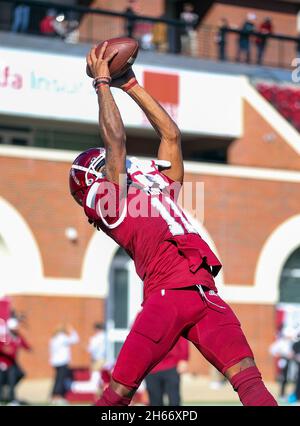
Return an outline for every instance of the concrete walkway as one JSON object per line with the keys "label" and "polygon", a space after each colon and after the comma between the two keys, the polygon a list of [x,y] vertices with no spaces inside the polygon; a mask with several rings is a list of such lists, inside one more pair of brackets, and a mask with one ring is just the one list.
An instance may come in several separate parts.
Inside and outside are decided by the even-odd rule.
{"label": "concrete walkway", "polygon": [[[211,389],[209,377],[186,374],[182,378],[182,395],[184,404],[190,405],[202,403],[221,405],[224,403],[227,405],[232,403],[233,405],[240,404],[237,394],[232,390],[231,385],[227,383],[217,390]],[[17,393],[18,398],[27,401],[32,404],[48,404],[52,381],[49,379],[37,379],[35,380],[24,380],[18,388]],[[275,383],[267,383],[268,388],[277,399],[278,394],[278,385]],[[292,388],[288,388],[289,393]]]}
{"label": "concrete walkway", "polygon": [[[232,387],[229,382],[225,382],[219,389],[211,389],[211,378],[207,376],[193,376],[188,374],[183,376],[182,381],[182,391],[183,401],[192,405],[200,402],[205,403],[220,405],[223,403],[236,405],[241,405],[237,393],[233,391]],[[277,400],[279,386],[275,383],[266,383],[267,387]]]}

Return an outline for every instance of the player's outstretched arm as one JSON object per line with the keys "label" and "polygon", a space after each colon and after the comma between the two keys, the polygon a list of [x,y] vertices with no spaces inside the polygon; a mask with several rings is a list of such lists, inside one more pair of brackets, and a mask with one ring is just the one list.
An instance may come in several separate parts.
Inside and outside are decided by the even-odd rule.
{"label": "player's outstretched arm", "polygon": [[112,82],[113,86],[121,88],[127,92],[131,97],[141,108],[156,131],[161,140],[158,152],[158,159],[163,160],[167,160],[171,162],[171,168],[163,172],[167,175],[167,176],[176,181],[183,182],[184,171],[181,146],[181,137],[179,128],[169,115],[153,97],[141,86],[136,82],[134,73],[131,69],[124,77]]}
{"label": "player's outstretched arm", "polygon": [[110,76],[108,64],[119,51],[116,50],[104,60],[103,58],[107,43],[104,43],[97,59],[94,48],[93,47],[87,56],[87,63],[94,78],[102,78],[98,81],[101,81],[97,87],[98,92],[99,116],[99,127],[106,151],[105,172],[108,180],[115,183],[120,183],[120,176],[125,177],[126,171],[126,136],[123,122],[118,108],[112,95],[109,84],[104,82],[110,80]]}

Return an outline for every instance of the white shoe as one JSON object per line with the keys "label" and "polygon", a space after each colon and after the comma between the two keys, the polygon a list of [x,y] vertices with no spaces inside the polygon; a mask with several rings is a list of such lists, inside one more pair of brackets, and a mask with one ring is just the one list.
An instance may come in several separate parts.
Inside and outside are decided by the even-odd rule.
{"label": "white shoe", "polygon": [[8,404],[7,402],[7,406],[20,406],[20,403],[16,400],[12,400],[14,401],[10,401]]}
{"label": "white shoe", "polygon": [[55,405],[60,406],[65,405],[69,405],[67,401],[68,400],[66,400],[63,398],[57,398],[51,401],[51,405]]}
{"label": "white shoe", "polygon": [[214,381],[209,384],[210,389],[214,390],[218,390],[223,387],[224,383],[222,382]]}

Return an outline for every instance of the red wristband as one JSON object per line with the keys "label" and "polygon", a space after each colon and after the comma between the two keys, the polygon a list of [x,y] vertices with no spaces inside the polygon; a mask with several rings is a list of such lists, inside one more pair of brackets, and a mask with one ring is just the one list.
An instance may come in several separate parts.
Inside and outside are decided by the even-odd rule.
{"label": "red wristband", "polygon": [[134,78],[132,82],[128,83],[122,87],[122,89],[124,92],[128,92],[131,88],[138,84],[137,80]]}
{"label": "red wristband", "polygon": [[105,77],[98,77],[94,78],[93,82],[92,83],[93,87],[96,88],[96,87],[99,83],[103,83],[110,84],[111,82],[111,77],[107,77],[103,76]]}

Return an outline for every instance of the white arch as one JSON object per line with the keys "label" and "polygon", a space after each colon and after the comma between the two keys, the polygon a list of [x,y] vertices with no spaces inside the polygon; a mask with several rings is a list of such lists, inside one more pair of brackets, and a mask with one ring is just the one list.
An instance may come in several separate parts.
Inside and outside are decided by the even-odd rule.
{"label": "white arch", "polygon": [[31,230],[26,222],[17,209],[0,196],[0,234],[4,241],[9,253],[7,257],[9,261],[9,268],[6,268],[6,274],[1,280],[0,289],[1,293],[12,294],[26,293],[37,289],[43,275],[43,269],[41,257],[37,243]]}
{"label": "white arch", "polygon": [[83,262],[82,273],[82,277],[84,284],[85,294],[88,294],[104,298],[108,297],[109,285],[109,273],[112,261],[119,246],[115,242],[115,241],[108,237],[104,232],[100,231],[101,232],[95,232],[88,245]]}
{"label": "white arch", "polygon": [[[233,285],[229,283],[225,284],[221,270],[216,280],[216,283],[220,294],[226,301],[234,303],[261,304],[273,304],[278,303],[279,297],[279,285],[282,269],[290,254],[300,246],[300,215],[291,217],[274,230],[265,243],[260,253],[255,272],[254,285],[250,283],[238,285]],[[222,262],[211,238],[202,224],[197,221],[187,214],[187,215],[200,234],[210,246],[221,261]],[[245,258],[240,260],[244,262]]]}
{"label": "white arch", "polygon": [[277,303],[279,300],[279,286],[282,269],[289,256],[300,246],[300,215],[296,215],[283,222],[269,237],[265,243],[261,252],[257,265],[255,277],[255,288],[261,293],[264,298],[268,298],[271,303]]}

